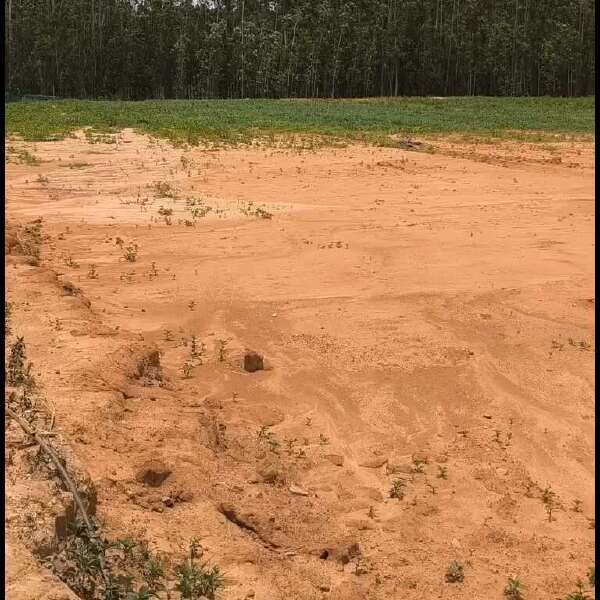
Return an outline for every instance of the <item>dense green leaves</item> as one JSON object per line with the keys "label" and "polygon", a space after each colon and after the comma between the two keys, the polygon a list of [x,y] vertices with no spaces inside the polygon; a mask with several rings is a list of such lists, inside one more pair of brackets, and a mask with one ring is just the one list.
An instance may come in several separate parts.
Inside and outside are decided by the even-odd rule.
{"label": "dense green leaves", "polygon": [[141,99],[148,98],[351,97],[407,95],[585,95],[594,91],[594,1],[588,0],[9,0],[5,1],[5,77],[9,92],[54,95],[63,97]]}
{"label": "dense green leaves", "polygon": [[11,103],[6,106],[6,131],[8,135],[19,134],[30,140],[51,139],[88,126],[101,131],[130,128],[180,141],[195,142],[201,139],[223,142],[246,142],[256,137],[280,134],[310,134],[390,144],[390,134],[470,133],[491,136],[541,138],[556,134],[592,135],[594,131],[595,99],[591,97],[581,98],[452,98],[439,99],[427,98],[399,98],[328,100],[227,100],[97,101],[73,100]]}

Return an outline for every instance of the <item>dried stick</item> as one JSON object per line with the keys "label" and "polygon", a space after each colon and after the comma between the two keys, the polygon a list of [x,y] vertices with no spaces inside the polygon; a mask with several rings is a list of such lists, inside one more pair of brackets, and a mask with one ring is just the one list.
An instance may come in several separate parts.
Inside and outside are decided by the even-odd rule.
{"label": "dried stick", "polygon": [[[61,461],[56,451],[43,440],[40,434],[30,427],[28,423],[13,410],[5,405],[5,413],[10,417],[16,421],[26,434],[33,438],[52,460],[65,484],[73,496],[77,507],[85,525],[91,538],[97,538],[97,533],[88,515],[80,496],[74,483]],[[101,574],[106,584],[110,584],[110,577],[107,572],[103,556],[99,557]]]}
{"label": "dried stick", "polygon": [[5,405],[5,413],[17,422],[26,434],[32,437],[40,446],[52,460],[65,484],[73,496],[78,509],[81,515],[85,525],[92,537],[96,535],[94,527],[87,513],[76,487],[68,473],[62,464],[57,452],[43,440],[40,434],[31,428],[28,423],[13,410]]}

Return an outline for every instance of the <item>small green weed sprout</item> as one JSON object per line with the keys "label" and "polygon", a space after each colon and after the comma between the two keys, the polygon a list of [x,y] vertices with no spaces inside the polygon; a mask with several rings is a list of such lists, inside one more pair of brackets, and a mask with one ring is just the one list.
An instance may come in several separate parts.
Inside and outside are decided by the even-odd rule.
{"label": "small green weed sprout", "polygon": [[192,357],[197,359],[201,358],[205,349],[205,345],[201,341],[199,344],[196,335],[192,335],[191,340],[191,345],[190,352]]}
{"label": "small green weed sprout", "polygon": [[583,582],[579,579],[576,583],[577,590],[565,596],[563,600],[591,600],[591,598],[585,591]]}
{"label": "small green weed sprout", "polygon": [[176,194],[168,182],[159,181],[150,186],[154,191],[156,197],[161,198],[174,198]]}
{"label": "small green weed sprout", "polygon": [[198,540],[191,540],[190,545],[189,558],[182,564],[178,566],[176,570],[177,578],[177,584],[175,589],[181,594],[181,598],[185,600],[198,600],[203,597],[214,600],[217,594],[224,586],[223,576],[217,566],[210,567],[207,562],[200,562],[203,552]]}
{"label": "small green weed sprout", "polygon": [[133,595],[133,600],[150,600],[154,598],[161,598],[158,594],[166,589],[165,582],[165,572],[163,567],[159,560],[148,553],[148,554],[141,563],[140,568],[141,574],[144,584],[137,593],[137,596]]}
{"label": "small green weed sprout", "polygon": [[581,500],[579,499],[574,499],[573,502],[572,511],[575,512],[582,512],[582,506],[583,504]]}
{"label": "small green weed sprout", "polygon": [[257,207],[255,211],[254,212],[255,216],[265,219],[269,219],[268,220],[272,219],[273,215],[273,214],[263,208]]}
{"label": "small green weed sprout", "polygon": [[404,480],[398,478],[393,481],[389,492],[390,498],[395,498],[399,500],[403,499],[405,495],[405,490],[406,484]]}
{"label": "small green weed sprout", "polygon": [[69,254],[65,260],[65,265],[72,268],[79,268],[81,264],[74,260],[72,256],[70,255]]}
{"label": "small green weed sprout", "polygon": [[273,432],[269,431],[269,426],[262,426],[259,430],[257,435],[259,442],[266,442],[268,445],[271,452],[278,454],[279,450],[280,443],[276,438]]}
{"label": "small green weed sprout", "polygon": [[216,345],[218,360],[220,362],[224,362],[227,343],[227,340],[222,339],[218,339],[217,341],[216,339]]}
{"label": "small green weed sprout", "polygon": [[173,209],[169,208],[165,208],[161,205],[159,209],[158,210],[158,214],[165,217],[172,216],[173,214]]}
{"label": "small green weed sprout", "polygon": [[187,156],[183,155],[181,155],[180,160],[181,163],[183,168],[187,170],[190,166],[192,162]]}
{"label": "small green weed sprout", "polygon": [[150,280],[157,278],[159,274],[157,267],[155,262],[152,262],[151,265],[150,271],[148,276]]}
{"label": "small green weed sprout", "polygon": [[560,505],[556,493],[552,490],[550,486],[547,486],[542,492],[541,498],[548,516],[548,521],[551,522],[553,521],[552,513],[560,507]]}
{"label": "small green weed sprout", "polygon": [[541,498],[543,503],[545,504],[549,504],[555,502],[556,496],[555,492],[553,491],[549,485],[542,491],[542,495]]}
{"label": "small green weed sprout", "polygon": [[186,379],[190,379],[192,377],[192,373],[193,365],[191,362],[187,361],[186,360],[182,366],[183,377]]}
{"label": "small green weed sprout", "polygon": [[503,591],[504,596],[510,600],[523,600],[523,586],[519,580],[509,577],[508,582]]}
{"label": "small green weed sprout", "polygon": [[298,442],[297,438],[291,438],[289,439],[285,439],[286,451],[286,453],[291,457],[294,453],[294,445]]}
{"label": "small green weed sprout", "polygon": [[138,251],[139,249],[137,243],[132,242],[125,248],[123,256],[129,262],[135,262],[137,259]]}
{"label": "small green weed sprout", "polygon": [[189,211],[191,216],[194,221],[197,219],[205,217],[205,216],[214,209],[210,206],[206,205],[204,200],[202,199],[186,198],[186,210]]}
{"label": "small green weed sprout", "polygon": [[8,385],[17,386],[22,386],[26,388],[34,387],[34,378],[31,372],[33,364],[27,361],[26,352],[26,347],[23,336],[16,338],[14,343],[10,346],[10,350],[6,370],[6,377]]}
{"label": "small green weed sprout", "polygon": [[446,572],[445,576],[445,580],[450,583],[456,583],[464,581],[464,567],[459,561],[453,560],[449,565]]}
{"label": "small green weed sprout", "polygon": [[249,201],[247,205],[239,209],[241,213],[247,216],[254,216],[260,218],[272,220],[273,214],[263,208],[254,206],[254,202]]}
{"label": "small green weed sprout", "polygon": [[424,468],[427,463],[428,465],[428,461],[426,459],[418,458],[413,457],[412,462],[413,464],[412,469],[414,473],[424,473]]}

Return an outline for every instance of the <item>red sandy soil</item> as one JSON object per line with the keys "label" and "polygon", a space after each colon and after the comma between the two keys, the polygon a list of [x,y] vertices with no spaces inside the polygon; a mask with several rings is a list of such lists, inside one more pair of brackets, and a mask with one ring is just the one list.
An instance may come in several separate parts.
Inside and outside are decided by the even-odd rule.
{"label": "red sandy soil", "polygon": [[[566,596],[594,562],[594,472],[594,151],[592,143],[529,144],[510,142],[469,145],[436,140],[434,153],[359,146],[311,150],[263,147],[236,149],[177,148],[124,130],[112,143],[90,144],[82,135],[55,143],[6,142],[41,159],[41,164],[6,163],[6,220],[10,228],[42,216],[44,237],[41,265],[33,267],[16,254],[6,255],[6,296],[13,303],[12,332],[24,336],[37,379],[55,412],[55,425],[90,476],[98,493],[97,517],[113,537],[144,537],[161,553],[181,554],[192,537],[199,538],[209,558],[228,574],[223,599],[500,599],[509,575],[521,579],[528,600],[545,600]],[[28,552],[40,552],[37,531],[45,510],[43,490],[31,501],[35,476],[24,474],[7,479],[8,596],[14,600],[73,598]],[[163,385],[145,385],[132,374],[138,361],[155,347],[160,351]],[[137,470],[149,460],[160,460],[173,472],[158,489],[136,481]],[[245,347],[264,355],[267,369],[248,374],[239,364]],[[540,494],[549,485],[563,505],[549,522]],[[465,565],[464,583],[446,583],[444,573],[455,558]],[[405,499],[389,498],[393,480],[405,477]],[[186,197],[213,210],[192,220]],[[257,434],[266,425],[280,444],[274,451]],[[201,359],[190,360],[191,336],[205,345]],[[242,212],[251,202],[272,214],[272,219]],[[245,526],[240,527],[223,514],[222,503],[230,505]],[[166,507],[162,498],[178,491],[185,500]],[[135,262],[123,256],[129,243],[138,244]],[[173,209],[169,226],[158,209]],[[414,457],[428,462],[414,472]],[[581,500],[582,512],[571,510],[575,498]]]}

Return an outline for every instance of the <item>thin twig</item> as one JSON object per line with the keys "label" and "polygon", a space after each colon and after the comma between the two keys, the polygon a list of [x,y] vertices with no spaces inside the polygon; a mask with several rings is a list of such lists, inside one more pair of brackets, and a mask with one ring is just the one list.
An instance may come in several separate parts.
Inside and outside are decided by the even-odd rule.
{"label": "thin twig", "polygon": [[[41,435],[54,435],[54,432],[38,432],[31,428],[29,424],[23,419],[13,410],[5,405],[5,413],[17,422],[26,434],[33,438],[52,460],[65,484],[73,496],[77,507],[90,536],[90,538],[97,538],[97,532],[90,519],[85,508],[82,500],[73,481],[61,461],[55,450],[42,439]],[[111,578],[107,572],[103,556],[99,557],[101,575],[108,586]]]}
{"label": "thin twig", "polygon": [[57,468],[62,479],[73,496],[78,509],[81,515],[85,525],[91,536],[96,536],[95,529],[86,511],[76,487],[68,473],[62,464],[60,459],[55,450],[46,443],[39,433],[32,429],[27,422],[23,419],[13,410],[5,405],[5,413],[17,422],[26,434],[32,437],[49,456]]}

